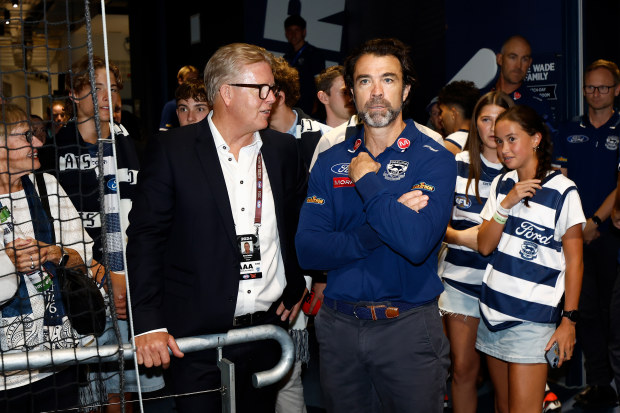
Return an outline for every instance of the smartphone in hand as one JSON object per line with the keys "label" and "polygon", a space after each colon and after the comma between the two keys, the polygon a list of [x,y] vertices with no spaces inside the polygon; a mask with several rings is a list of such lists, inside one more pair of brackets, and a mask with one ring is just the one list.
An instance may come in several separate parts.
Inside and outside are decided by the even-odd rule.
{"label": "smartphone in hand", "polygon": [[545,356],[546,359],[551,368],[557,368],[560,360],[559,347],[558,342],[556,341],[549,350],[546,351]]}

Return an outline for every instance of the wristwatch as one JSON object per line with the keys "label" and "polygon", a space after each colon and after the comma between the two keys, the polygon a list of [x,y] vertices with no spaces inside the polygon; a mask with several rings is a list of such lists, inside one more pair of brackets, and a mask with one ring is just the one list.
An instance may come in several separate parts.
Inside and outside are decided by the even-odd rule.
{"label": "wristwatch", "polygon": [[598,226],[600,226],[602,223],[601,219],[597,216],[595,215],[594,214],[591,218],[594,223]]}
{"label": "wristwatch", "polygon": [[562,313],[562,317],[566,317],[567,318],[571,321],[576,323],[577,322],[579,321],[579,311],[577,310],[573,310],[569,311],[563,310]]}

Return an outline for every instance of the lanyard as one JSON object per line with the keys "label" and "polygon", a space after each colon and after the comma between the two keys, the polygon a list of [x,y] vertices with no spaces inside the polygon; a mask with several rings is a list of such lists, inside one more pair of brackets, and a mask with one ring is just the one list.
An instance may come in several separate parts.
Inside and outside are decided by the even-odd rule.
{"label": "lanyard", "polygon": [[301,54],[306,47],[307,47],[308,43],[305,43],[296,54],[292,60],[291,65],[293,65],[294,66],[297,62]]}
{"label": "lanyard", "polygon": [[262,154],[259,152],[256,163],[256,200],[255,219],[254,223],[256,227],[256,235],[258,235],[258,230],[261,225],[262,213],[262,204],[263,182],[263,177]]}

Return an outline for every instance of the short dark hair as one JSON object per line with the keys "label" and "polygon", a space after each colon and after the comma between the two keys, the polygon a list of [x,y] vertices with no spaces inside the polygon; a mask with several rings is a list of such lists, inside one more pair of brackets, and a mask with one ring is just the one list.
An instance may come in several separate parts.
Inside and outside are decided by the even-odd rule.
{"label": "short dark hair", "polygon": [[357,62],[362,55],[370,54],[378,56],[393,56],[398,59],[401,65],[401,69],[403,74],[403,88],[408,85],[413,85],[415,82],[415,73],[410,55],[410,48],[406,44],[399,40],[394,38],[387,38],[383,39],[375,39],[367,41],[359,47],[354,50],[345,60],[344,65],[344,77],[347,88],[353,88],[355,66]]}
{"label": "short dark hair", "polygon": [[299,74],[297,69],[292,67],[282,56],[275,59],[272,67],[275,83],[285,95],[285,105],[292,108],[298,101],[300,97],[300,89]]}
{"label": "short dark hair", "polygon": [[285,29],[291,26],[299,26],[302,30],[307,28],[306,27],[306,22],[300,15],[294,14],[296,15],[291,15],[286,18],[284,22],[284,25]]}
{"label": "short dark hair", "polygon": [[316,76],[315,80],[317,92],[322,91],[329,95],[330,95],[330,90],[335,79],[340,76],[344,76],[344,67],[340,65],[335,65],[327,68],[322,71]]}
{"label": "short dark hair", "polygon": [[614,85],[620,84],[620,71],[617,65],[613,62],[606,60],[602,59],[598,59],[592,63],[585,69],[584,74],[584,84],[585,82],[585,76],[590,72],[600,68],[607,69],[612,75],[614,79]]}
{"label": "short dark hair", "polygon": [[175,99],[178,105],[179,100],[185,100],[192,99],[198,102],[207,102],[207,94],[205,84],[201,80],[195,79],[188,79],[187,81],[178,86],[175,92]]}
{"label": "short dark hair", "polygon": [[479,90],[472,81],[453,81],[441,89],[438,95],[438,103],[448,106],[455,105],[459,107],[462,111],[465,119],[471,119],[472,117],[473,110],[480,96]]}

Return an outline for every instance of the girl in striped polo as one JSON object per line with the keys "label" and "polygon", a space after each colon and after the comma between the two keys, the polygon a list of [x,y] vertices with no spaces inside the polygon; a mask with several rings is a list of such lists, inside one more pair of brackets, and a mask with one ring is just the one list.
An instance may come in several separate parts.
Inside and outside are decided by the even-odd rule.
{"label": "girl in striped polo", "polygon": [[475,348],[476,337],[480,315],[478,301],[482,279],[488,260],[477,252],[477,237],[479,225],[482,221],[479,215],[488,197],[492,180],[502,172],[503,168],[497,156],[494,128],[495,121],[499,115],[514,104],[511,98],[498,90],[486,94],[478,101],[474,109],[468,138],[464,151],[456,155],[457,167],[457,176],[453,210],[451,222],[447,229],[445,240],[448,244],[446,257],[440,268],[440,275],[443,279],[445,290],[440,297],[439,304],[441,311],[448,316],[444,318],[447,335],[450,341],[452,365],[452,384],[451,388],[454,413],[477,412],[477,379],[480,368],[480,357]]}
{"label": "girl in striped polo", "polygon": [[585,221],[576,185],[559,172],[551,169],[552,144],[549,132],[538,114],[528,106],[515,106],[498,116],[495,129],[498,156],[511,171],[494,179],[487,202],[481,213],[483,220],[478,233],[478,250],[485,255],[493,253],[484,275],[481,289],[480,308],[483,323],[479,324],[476,348],[486,354],[489,370],[494,385],[496,412],[540,412],[543,401],[547,371],[545,353],[556,341],[559,346],[559,365],[571,358],[575,341],[575,324],[583,271],[582,248],[582,227]]}

